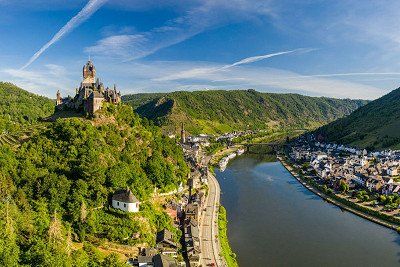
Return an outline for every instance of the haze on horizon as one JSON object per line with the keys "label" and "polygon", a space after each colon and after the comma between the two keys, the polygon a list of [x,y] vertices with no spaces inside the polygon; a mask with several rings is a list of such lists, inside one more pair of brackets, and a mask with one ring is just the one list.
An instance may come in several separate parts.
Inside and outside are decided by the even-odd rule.
{"label": "haze on horizon", "polygon": [[117,83],[123,94],[143,92],[212,89],[242,89],[253,88],[260,91],[301,93],[306,95],[351,98],[374,99],[398,87],[400,76],[400,41],[396,26],[399,22],[400,1],[358,1],[220,0],[192,0],[183,2],[174,0],[145,2],[137,0],[69,0],[24,0],[18,1],[0,0],[0,80],[12,82],[23,88],[35,93],[52,97],[58,89],[65,95],[73,93],[80,80],[82,66],[89,57],[93,59],[101,79],[108,84]]}

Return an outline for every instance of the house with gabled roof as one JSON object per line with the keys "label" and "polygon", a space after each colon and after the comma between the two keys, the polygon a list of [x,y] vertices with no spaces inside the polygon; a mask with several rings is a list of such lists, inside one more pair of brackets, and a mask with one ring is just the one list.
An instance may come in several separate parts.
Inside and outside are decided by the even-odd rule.
{"label": "house with gabled roof", "polygon": [[118,209],[128,212],[139,212],[139,205],[140,203],[138,199],[133,195],[132,191],[128,188],[124,189],[123,189],[116,191],[112,197],[112,207]]}

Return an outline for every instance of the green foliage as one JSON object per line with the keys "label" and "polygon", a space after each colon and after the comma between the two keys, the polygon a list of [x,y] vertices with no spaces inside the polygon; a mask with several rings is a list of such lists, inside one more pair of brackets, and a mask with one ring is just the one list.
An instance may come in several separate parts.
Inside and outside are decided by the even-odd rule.
{"label": "green foliage", "polygon": [[366,101],[345,99],[341,100],[321,97],[310,97],[293,94],[283,94],[261,93],[254,90],[221,90],[217,91],[200,91],[188,92],[182,91],[169,93],[162,95],[158,94],[134,95],[123,96],[123,100],[133,106],[139,114],[152,120],[163,127],[166,132],[179,132],[181,122],[185,122],[185,128],[192,133],[218,133],[236,130],[253,129],[263,129],[280,127],[314,128],[349,114],[354,110],[366,103]]}
{"label": "green foliage", "polygon": [[340,143],[348,144],[372,150],[377,149],[393,148],[396,149],[400,148],[400,104],[399,100],[400,96],[400,89],[396,89],[388,94],[367,104],[346,117],[333,122],[317,130],[317,133],[321,134],[329,141]]}
{"label": "green foliage", "polygon": [[10,83],[0,82],[0,134],[5,131],[10,132],[14,132],[20,130],[24,125],[28,125],[37,122],[39,118],[45,117],[53,114],[55,102],[50,99],[27,92]]}
{"label": "green foliage", "polygon": [[222,206],[219,207],[218,220],[219,238],[221,245],[221,252],[226,262],[228,267],[234,267],[238,266],[236,255],[232,250],[229,244],[229,242],[227,234],[227,224],[226,209]]}
{"label": "green foliage", "polygon": [[339,186],[341,192],[348,192],[349,188],[349,185],[345,182],[342,180],[341,179]]}
{"label": "green foliage", "polygon": [[363,190],[358,191],[355,195],[355,196],[359,201],[364,202],[369,200],[370,199],[367,191]]}
{"label": "green foliage", "polygon": [[[72,240],[83,242],[88,241],[108,240],[124,244],[135,244],[139,242],[154,244],[155,232],[168,227],[173,231],[171,219],[158,207],[148,203],[142,204],[139,213],[129,214],[108,207],[110,197],[117,189],[129,187],[140,201],[149,200],[156,186],[161,192],[175,189],[187,176],[189,170],[184,160],[182,150],[170,139],[163,136],[158,128],[142,121],[128,105],[105,107],[98,119],[93,121],[77,118],[59,119],[53,123],[48,123],[41,133],[33,136],[19,147],[14,150],[6,146],[0,146],[0,229],[9,229],[0,233],[0,266],[14,266],[21,264],[39,266],[105,266],[121,266],[113,255],[104,259],[86,242],[83,249],[72,249]],[[135,233],[139,233],[139,238],[132,238]]]}

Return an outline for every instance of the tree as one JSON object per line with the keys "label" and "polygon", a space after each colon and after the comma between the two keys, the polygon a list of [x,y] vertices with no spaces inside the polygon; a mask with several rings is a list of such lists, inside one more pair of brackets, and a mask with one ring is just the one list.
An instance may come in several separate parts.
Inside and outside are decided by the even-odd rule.
{"label": "tree", "polygon": [[17,244],[17,237],[15,231],[15,223],[12,217],[13,217],[10,210],[10,205],[8,201],[0,206],[1,210],[0,224],[0,228],[5,230],[0,232],[0,266],[18,266],[19,254],[20,249]]}
{"label": "tree", "polygon": [[340,185],[339,183],[340,191],[345,193],[346,192],[349,190],[349,186],[345,181],[341,180],[340,181]]}

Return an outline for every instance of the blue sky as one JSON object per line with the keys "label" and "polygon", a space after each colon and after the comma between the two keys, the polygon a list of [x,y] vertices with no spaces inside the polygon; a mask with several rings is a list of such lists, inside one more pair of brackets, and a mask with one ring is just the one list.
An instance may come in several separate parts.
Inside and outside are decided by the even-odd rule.
{"label": "blue sky", "polygon": [[123,94],[144,92],[211,89],[244,89],[251,88],[268,92],[289,92],[315,96],[374,99],[398,87],[400,76],[400,15],[400,1],[395,1],[271,0],[262,1],[248,0],[187,0],[183,1],[93,0],[0,0],[0,80],[13,82],[25,89],[38,94],[54,97],[56,91],[60,90],[63,95],[73,94],[81,79],[81,68],[90,55],[96,66],[98,75],[106,85],[117,84]]}

